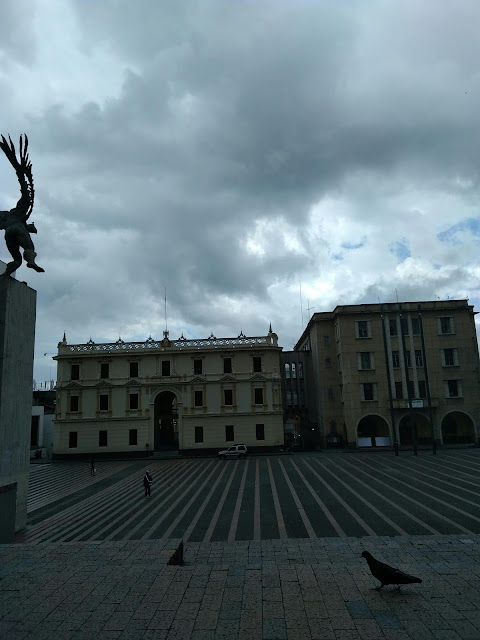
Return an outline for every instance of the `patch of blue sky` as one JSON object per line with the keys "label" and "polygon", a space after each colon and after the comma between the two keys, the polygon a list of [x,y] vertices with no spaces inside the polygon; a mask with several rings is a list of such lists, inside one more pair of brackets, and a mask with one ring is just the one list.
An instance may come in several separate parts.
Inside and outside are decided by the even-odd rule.
{"label": "patch of blue sky", "polygon": [[437,238],[442,242],[446,242],[455,245],[461,244],[461,240],[456,235],[463,232],[469,232],[472,236],[480,238],[480,217],[475,218],[467,218],[460,222],[437,234]]}
{"label": "patch of blue sky", "polygon": [[341,254],[337,253],[338,254],[333,254],[331,255],[332,259],[333,260],[338,262],[343,260],[344,258],[345,257]]}
{"label": "patch of blue sky", "polygon": [[364,237],[357,243],[355,243],[345,242],[340,245],[342,249],[351,250],[355,250],[363,247],[366,243],[366,238]]}
{"label": "patch of blue sky", "polygon": [[400,240],[392,244],[389,248],[390,252],[396,256],[400,261],[404,261],[407,258],[411,256],[411,252],[407,244],[406,240]]}

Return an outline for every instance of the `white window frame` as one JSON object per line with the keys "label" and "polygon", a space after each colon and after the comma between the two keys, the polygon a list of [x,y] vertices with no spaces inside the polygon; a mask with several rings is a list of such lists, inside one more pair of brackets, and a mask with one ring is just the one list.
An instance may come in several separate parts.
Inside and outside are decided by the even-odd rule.
{"label": "white window frame", "polygon": [[396,369],[400,368],[400,352],[398,351],[393,351],[391,352],[392,356],[392,367]]}
{"label": "white window frame", "polygon": [[[458,349],[456,348],[448,348],[444,349],[441,349],[441,354],[442,366],[445,367],[454,367],[459,366],[458,353]],[[447,350],[451,350],[453,353],[453,364],[447,364],[445,353]]]}
{"label": "white window frame", "polygon": [[[461,381],[460,379],[449,379],[444,381],[445,387],[445,397],[448,398],[459,398],[463,397],[463,393]],[[449,382],[451,382],[454,381],[457,383],[457,391],[458,391],[457,395],[451,395],[450,393]]]}
{"label": "white window frame", "polygon": [[[375,370],[374,354],[373,352],[357,352],[357,364],[358,370]],[[362,356],[367,354],[369,356],[368,361],[369,359],[369,366],[367,367],[361,366],[363,365],[362,360]]]}
{"label": "white window frame", "polygon": [[[359,320],[355,321],[355,334],[357,339],[367,339],[371,338],[371,322],[368,320]],[[366,329],[367,335],[360,335],[360,329],[359,324],[362,323],[366,323]]]}
{"label": "white window frame", "polygon": [[[361,400],[366,402],[370,402],[378,400],[377,399],[377,384],[374,382],[365,382],[367,383],[362,383],[360,384],[361,396]],[[364,388],[366,384],[372,384],[373,392],[373,398],[368,400],[365,397],[365,388]]]}
{"label": "white window frame", "polygon": [[[454,317],[452,316],[438,316],[437,319],[438,334],[441,335],[450,335],[455,334],[455,330]],[[448,318],[450,322],[450,328],[451,330],[447,332],[442,331],[442,319],[446,319],[444,318]]]}

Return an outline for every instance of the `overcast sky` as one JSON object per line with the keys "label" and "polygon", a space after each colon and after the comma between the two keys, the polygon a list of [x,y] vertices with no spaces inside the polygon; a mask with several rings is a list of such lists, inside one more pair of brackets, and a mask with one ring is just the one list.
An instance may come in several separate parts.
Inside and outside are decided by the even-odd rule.
{"label": "overcast sky", "polygon": [[[270,321],[283,349],[292,349],[312,312],[332,310],[336,305],[432,299],[467,298],[480,309],[480,210],[479,206],[480,128],[480,3],[476,0],[357,0],[349,2],[302,0],[2,0],[0,7],[0,132],[17,140],[20,133],[28,133],[36,193],[33,219],[39,232],[34,238],[43,275],[21,266],[16,276],[38,291],[35,360],[35,378],[39,383],[56,376],[52,356],[65,329],[69,343],[127,341],[161,337],[165,327],[164,294],[166,286],[169,337],[218,337],[266,335]],[[12,207],[20,195],[14,171],[4,156],[0,157],[0,210]],[[2,239],[0,259],[8,261],[9,255]]]}

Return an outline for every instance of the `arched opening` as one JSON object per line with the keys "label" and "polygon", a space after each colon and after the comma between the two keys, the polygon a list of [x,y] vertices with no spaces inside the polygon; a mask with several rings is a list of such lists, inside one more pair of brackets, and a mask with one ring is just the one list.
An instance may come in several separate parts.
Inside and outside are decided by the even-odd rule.
{"label": "arched opening", "polygon": [[442,438],[444,444],[467,444],[475,442],[475,430],[473,420],[465,413],[457,411],[453,411],[445,415],[442,421],[441,430],[442,428]]}
{"label": "arched opening", "polygon": [[423,414],[419,412],[412,412],[403,416],[399,423],[399,432],[400,446],[404,445],[407,446],[417,444],[432,444],[432,427],[427,417]]}
{"label": "arched opening", "polygon": [[358,447],[373,447],[390,446],[391,443],[389,427],[385,419],[377,415],[367,415],[360,420],[357,427],[357,443]]}
{"label": "arched opening", "polygon": [[154,451],[165,450],[174,450],[178,449],[178,419],[177,402],[175,394],[169,391],[163,391],[156,396],[154,404]]}

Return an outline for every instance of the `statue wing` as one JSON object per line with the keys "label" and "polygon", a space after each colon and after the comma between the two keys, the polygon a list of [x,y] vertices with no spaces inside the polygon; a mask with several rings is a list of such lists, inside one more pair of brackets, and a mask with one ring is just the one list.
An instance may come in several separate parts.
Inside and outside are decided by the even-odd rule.
{"label": "statue wing", "polygon": [[8,143],[3,135],[1,136],[0,147],[3,151],[11,164],[15,170],[20,186],[22,195],[20,199],[19,204],[23,199],[22,206],[17,205],[19,209],[25,209],[25,213],[22,217],[27,220],[33,210],[34,198],[34,188],[32,170],[32,165],[28,155],[28,138],[25,133],[25,143],[22,135],[20,135],[19,146],[19,152],[20,160],[17,160],[15,147],[10,137]]}

